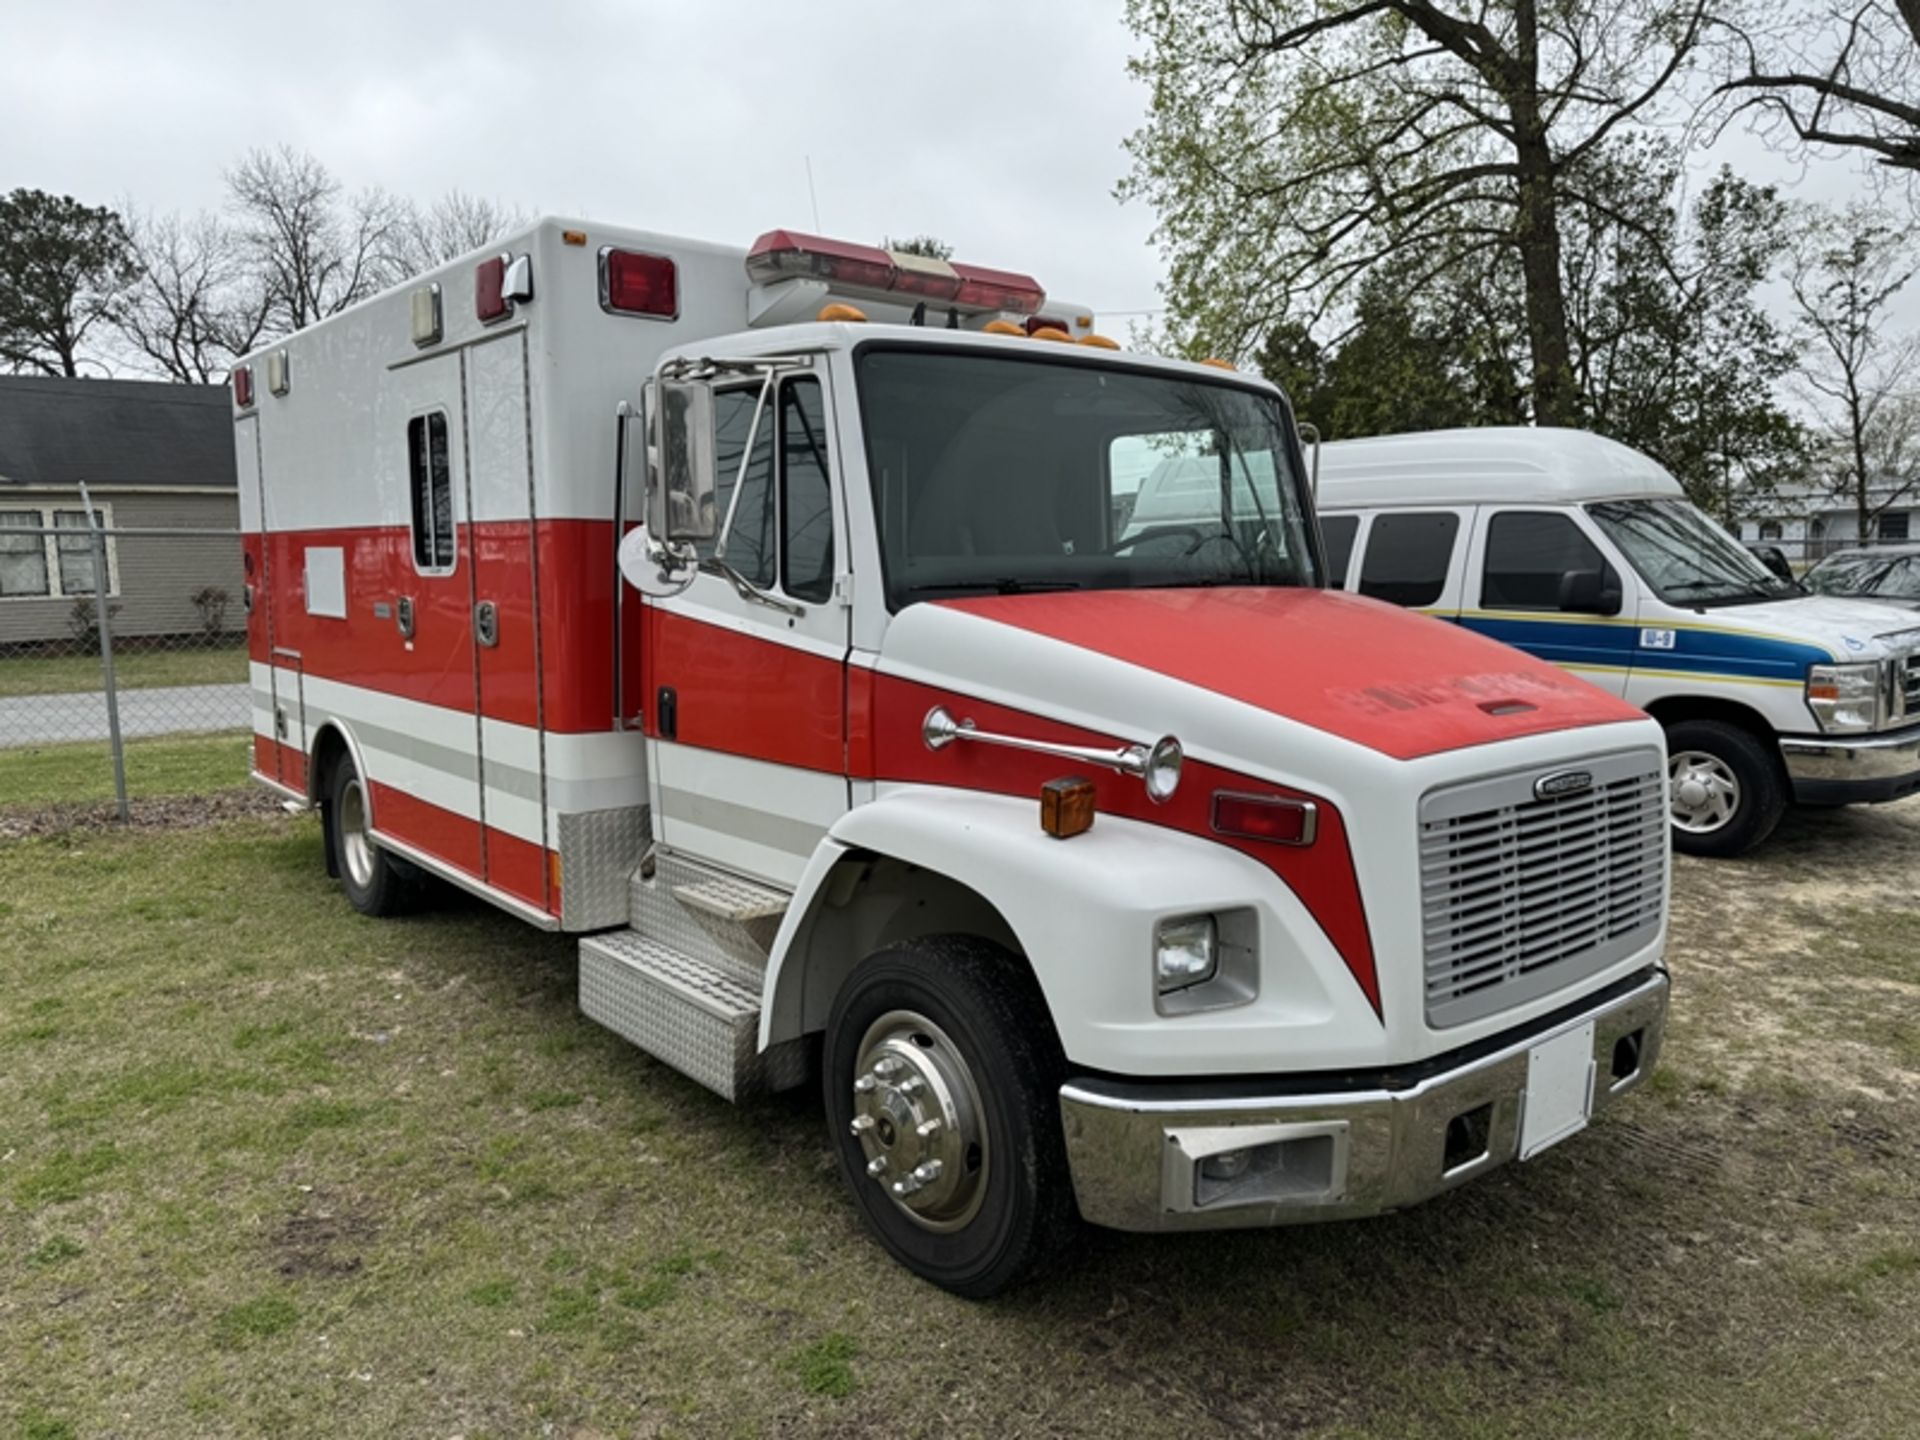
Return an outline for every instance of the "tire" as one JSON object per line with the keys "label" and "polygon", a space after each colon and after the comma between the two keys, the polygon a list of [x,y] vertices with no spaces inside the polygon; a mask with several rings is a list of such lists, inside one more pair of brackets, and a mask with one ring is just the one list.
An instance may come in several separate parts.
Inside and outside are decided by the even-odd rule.
{"label": "tire", "polygon": [[[984,1299],[1017,1283],[1066,1246],[1078,1224],[1057,1104],[1064,1062],[1039,989],[1023,961],[1000,947],[972,937],[940,935],[889,947],[864,960],[841,987],[827,1022],[822,1070],[829,1137],[856,1205],[887,1251],[915,1274],[962,1297]],[[895,1184],[916,1186],[904,1199],[893,1194]],[[930,1139],[924,1132],[927,1119],[940,1122]],[[924,1180],[931,1159],[941,1173]]]}
{"label": "tire", "polygon": [[350,904],[362,914],[377,917],[398,915],[412,908],[418,899],[419,871],[384,851],[371,837],[365,785],[350,757],[343,755],[333,767],[329,785],[326,837],[332,867]]}
{"label": "tire", "polygon": [[1710,858],[1729,858],[1746,853],[1765,841],[1777,827],[1788,801],[1787,781],[1778,758],[1757,736],[1742,728],[1719,720],[1697,719],[1677,722],[1667,727],[1670,787],[1669,804],[1674,848],[1681,853]]}

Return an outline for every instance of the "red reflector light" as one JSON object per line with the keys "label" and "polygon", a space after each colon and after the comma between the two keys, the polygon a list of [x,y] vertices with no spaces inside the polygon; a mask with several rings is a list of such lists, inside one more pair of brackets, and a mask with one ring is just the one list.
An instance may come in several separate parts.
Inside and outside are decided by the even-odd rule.
{"label": "red reflector light", "polygon": [[482,262],[475,271],[475,315],[481,322],[497,321],[510,313],[511,305],[504,294],[506,260],[504,256],[497,256]]}
{"label": "red reflector light", "polygon": [[233,393],[236,405],[240,408],[248,408],[254,404],[253,378],[250,366],[239,366],[234,368],[231,378]]}
{"label": "red reflector light", "polygon": [[1217,833],[1281,844],[1305,846],[1313,842],[1317,829],[1317,808],[1313,802],[1295,799],[1216,792],[1213,799],[1212,826]]}
{"label": "red reflector light", "polygon": [[669,257],[609,248],[601,255],[601,299],[603,307],[611,311],[672,319],[677,317],[677,266]]}

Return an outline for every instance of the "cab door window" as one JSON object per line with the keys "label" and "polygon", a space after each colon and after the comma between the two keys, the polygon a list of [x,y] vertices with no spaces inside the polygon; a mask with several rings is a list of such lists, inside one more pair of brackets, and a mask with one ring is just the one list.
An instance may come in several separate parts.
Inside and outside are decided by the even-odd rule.
{"label": "cab door window", "polygon": [[[830,598],[834,572],[833,511],[823,393],[818,380],[801,376],[777,387],[754,423],[762,389],[757,385],[725,389],[715,394],[716,515],[723,526],[731,506],[732,524],[726,535],[724,562],[757,588],[817,604]],[[698,546],[702,560],[713,559],[718,536]],[[752,450],[742,471],[750,430]],[[741,493],[736,508],[732,497],[737,482]]]}
{"label": "cab door window", "polygon": [[1452,512],[1388,512],[1376,513],[1371,524],[1358,587],[1361,594],[1411,608],[1436,604],[1445,592],[1454,546],[1460,528],[1460,516]]}
{"label": "cab door window", "polygon": [[781,508],[783,538],[782,583],[785,593],[796,599],[820,604],[830,598],[834,572],[833,508],[826,445],[826,426],[821,387],[817,380],[805,378],[788,382],[781,391],[779,438],[781,462]]}
{"label": "cab door window", "polygon": [[[777,556],[775,493],[773,479],[777,419],[772,398],[763,410],[759,404],[763,388],[757,384],[718,391],[714,396],[715,460],[715,512],[722,527],[731,511],[732,524],[726,535],[724,561],[756,587],[767,589],[774,585]],[[719,535],[698,545],[701,560],[712,559],[718,545]],[[742,471],[742,458],[746,453],[751,430],[752,453]],[[741,492],[737,505],[732,496],[737,482]]]}
{"label": "cab door window", "polygon": [[1556,512],[1506,511],[1493,515],[1487,527],[1482,576],[1481,606],[1486,609],[1558,611],[1563,608],[1562,592],[1566,575],[1594,571],[1606,577],[1614,574],[1600,551],[1570,516]]}

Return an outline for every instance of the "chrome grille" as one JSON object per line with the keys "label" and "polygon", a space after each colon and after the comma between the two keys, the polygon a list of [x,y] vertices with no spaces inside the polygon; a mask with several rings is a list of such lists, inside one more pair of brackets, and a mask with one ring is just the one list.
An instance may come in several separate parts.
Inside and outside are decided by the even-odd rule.
{"label": "chrome grille", "polygon": [[1920,650],[1906,655],[1900,663],[1900,687],[1904,701],[1902,713],[1907,719],[1920,718]]}
{"label": "chrome grille", "polygon": [[[1652,940],[1664,918],[1668,839],[1666,780],[1656,751],[1598,757],[1572,766],[1478,781],[1431,793],[1422,803],[1420,849],[1425,992],[1428,1021],[1437,1028],[1464,1023],[1539,997],[1624,958]],[[1535,782],[1570,769],[1591,775],[1591,785],[1572,793],[1539,797]]]}

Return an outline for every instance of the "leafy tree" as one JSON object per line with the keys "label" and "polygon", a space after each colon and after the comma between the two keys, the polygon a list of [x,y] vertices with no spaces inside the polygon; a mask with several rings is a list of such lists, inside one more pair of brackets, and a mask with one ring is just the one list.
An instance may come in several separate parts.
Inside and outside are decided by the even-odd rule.
{"label": "leafy tree", "polygon": [[1889,305],[1920,269],[1910,232],[1873,207],[1855,205],[1840,213],[1814,217],[1802,228],[1789,280],[1805,346],[1797,374],[1805,394],[1817,412],[1831,457],[1832,492],[1853,504],[1859,537],[1875,535],[1881,513],[1919,488],[1920,400],[1912,387],[1912,368],[1920,358],[1920,336],[1889,334]]}
{"label": "leafy tree", "polygon": [[13,370],[77,377],[89,331],[115,314],[122,290],[135,273],[128,239],[119,216],[110,209],[85,206],[75,199],[22,188],[0,199],[0,363]]}
{"label": "leafy tree", "polygon": [[1171,262],[1170,311],[1225,353],[1239,353],[1282,318],[1350,306],[1361,279],[1386,261],[1397,261],[1409,295],[1423,292],[1482,257],[1501,252],[1517,261],[1527,348],[1530,407],[1541,423],[1573,424],[1580,418],[1562,263],[1562,234],[1568,215],[1603,204],[1583,184],[1586,163],[1622,125],[1644,118],[1695,58],[1707,17],[1706,0],[1611,0],[1603,5],[1506,0],[1450,5],[1424,0],[1130,0],[1129,21],[1148,49],[1131,68],[1151,86],[1150,119],[1128,142],[1135,168],[1120,193],[1146,199],[1160,211],[1159,239]]}
{"label": "leafy tree", "polygon": [[945,261],[951,259],[954,252],[952,246],[932,235],[923,234],[899,240],[889,236],[882,240],[881,247],[890,251],[922,256]]}
{"label": "leafy tree", "polygon": [[1794,149],[1812,148],[1857,153],[1910,175],[1920,174],[1920,0],[1826,0],[1811,6],[1793,5],[1769,12],[1770,18],[1758,24],[1722,23],[1729,38],[1728,76],[1718,89],[1732,100],[1731,115],[1750,121],[1761,134]]}

